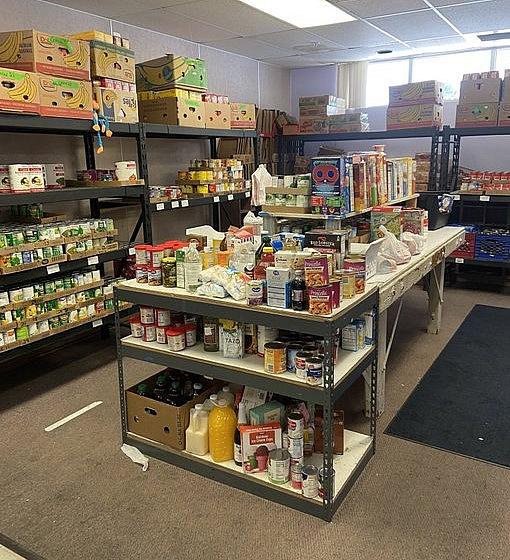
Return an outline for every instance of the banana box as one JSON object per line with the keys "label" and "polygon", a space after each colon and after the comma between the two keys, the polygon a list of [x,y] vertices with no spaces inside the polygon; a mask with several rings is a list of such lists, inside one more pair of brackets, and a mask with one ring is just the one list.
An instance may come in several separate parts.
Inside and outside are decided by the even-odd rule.
{"label": "banana box", "polygon": [[497,126],[498,122],[499,103],[490,102],[488,103],[482,103],[460,104],[457,106],[456,115],[456,127],[468,127],[491,126]]}
{"label": "banana box", "polygon": [[231,113],[231,129],[256,129],[256,108],[255,104],[247,103],[230,103]]}
{"label": "banana box", "polygon": [[415,105],[388,107],[387,112],[387,130],[397,129],[428,127],[441,127],[443,120],[443,107],[434,103],[424,103]]}
{"label": "banana box", "polygon": [[432,104],[443,105],[443,84],[434,80],[411,83],[389,87],[389,107],[424,104]]}
{"label": "banana box", "polygon": [[177,87],[199,91],[206,91],[208,86],[206,65],[202,59],[179,56],[172,54],[167,54],[159,58],[136,64],[136,82],[138,91],[158,91]]}
{"label": "banana box", "polygon": [[135,83],[135,60],[133,51],[120,46],[100,41],[90,41],[91,68],[91,73],[93,77],[104,77],[131,83]]}
{"label": "banana box", "polygon": [[205,120],[204,103],[200,101],[189,100],[173,97],[168,98],[140,101],[139,106],[140,120],[145,122],[194,127],[205,128]]}
{"label": "banana box", "polygon": [[187,100],[202,101],[202,93],[179,88],[170,88],[170,89],[159,91],[138,91],[138,97],[140,101],[144,100],[159,99],[167,97],[175,97],[185,99]]}
{"label": "banana box", "polygon": [[231,129],[231,113],[230,104],[226,103],[221,103],[203,102],[204,106],[206,128],[227,129]]}
{"label": "banana box", "polygon": [[67,77],[79,80],[90,80],[90,50],[87,42],[62,36],[48,34],[33,30],[16,31],[0,33],[0,67],[12,68],[18,70]]}
{"label": "banana box", "polygon": [[39,74],[38,79],[38,84],[41,108],[40,115],[47,116],[86,119],[92,119],[92,86],[90,82],[73,80],[64,78]]}
{"label": "banana box", "polygon": [[108,118],[110,122],[138,123],[138,104],[136,91],[126,91],[122,89],[94,86],[93,89],[93,95],[99,106],[99,111]]}
{"label": "banana box", "polygon": [[38,75],[30,72],[23,72],[11,69],[0,68],[0,111],[19,112],[35,114],[40,114],[40,99],[38,87]]}

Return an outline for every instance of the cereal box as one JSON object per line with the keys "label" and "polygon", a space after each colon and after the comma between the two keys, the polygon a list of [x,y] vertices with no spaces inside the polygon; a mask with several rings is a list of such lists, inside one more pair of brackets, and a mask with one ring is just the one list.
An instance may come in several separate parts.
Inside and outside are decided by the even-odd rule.
{"label": "cereal box", "polygon": [[402,232],[402,207],[394,206],[380,206],[378,207],[374,207],[371,213],[371,239],[374,240],[383,236],[384,235],[378,230],[381,225],[394,234],[399,239]]}
{"label": "cereal box", "polygon": [[247,473],[258,473],[267,471],[269,452],[282,447],[282,434],[280,425],[277,421],[272,423],[253,426],[239,426],[241,438],[241,451],[243,467],[243,471]]}
{"label": "cereal box", "polygon": [[327,255],[323,256],[314,256],[306,258],[304,264],[305,267],[304,272],[306,285],[309,287],[314,287],[325,286],[329,284],[329,268]]}
{"label": "cereal box", "polygon": [[309,312],[313,315],[327,315],[332,313],[334,296],[333,295],[333,286],[328,284],[328,285],[317,287],[312,287],[308,288],[309,306]]}
{"label": "cereal box", "polygon": [[403,224],[403,232],[409,232],[420,235],[424,235],[426,232],[426,225],[425,210],[421,209],[406,209],[404,208],[402,212]]}

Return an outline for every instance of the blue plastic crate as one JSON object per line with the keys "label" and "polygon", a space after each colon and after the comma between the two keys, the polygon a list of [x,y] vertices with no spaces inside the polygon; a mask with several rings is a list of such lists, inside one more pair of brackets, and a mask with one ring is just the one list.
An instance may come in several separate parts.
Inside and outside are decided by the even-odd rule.
{"label": "blue plastic crate", "polygon": [[507,234],[494,234],[480,233],[476,233],[475,258],[479,260],[496,261],[510,261],[510,232]]}

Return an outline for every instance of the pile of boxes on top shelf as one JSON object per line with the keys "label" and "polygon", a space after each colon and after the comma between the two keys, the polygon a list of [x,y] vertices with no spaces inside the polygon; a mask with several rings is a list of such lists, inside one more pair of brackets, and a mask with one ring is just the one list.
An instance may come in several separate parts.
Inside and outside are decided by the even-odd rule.
{"label": "pile of boxes on top shelf", "polygon": [[386,118],[386,126],[387,130],[425,127],[441,127],[443,123],[443,88],[442,84],[434,80],[412,83],[389,87],[389,101]]}
{"label": "pile of boxes on top shelf", "polygon": [[208,81],[206,65],[202,59],[186,57],[168,53],[162,57],[136,64],[136,79],[141,117],[145,122],[204,128],[227,129],[256,129],[256,109],[254,104],[246,103],[229,103],[228,96],[211,93],[207,93]]}
{"label": "pile of boxes on top shelf", "polygon": [[503,81],[500,79],[498,70],[480,73],[465,74],[461,83],[459,101],[456,116],[456,127],[501,126],[510,126],[510,70],[505,70],[505,77]]}
{"label": "pile of boxes on top shelf", "polygon": [[[368,122],[367,115],[360,112],[346,112],[346,104],[344,99],[330,95],[322,95],[318,96],[308,96],[299,98],[299,133],[329,133],[352,132],[360,132],[367,131],[369,127]],[[294,129],[293,135],[298,132]]]}

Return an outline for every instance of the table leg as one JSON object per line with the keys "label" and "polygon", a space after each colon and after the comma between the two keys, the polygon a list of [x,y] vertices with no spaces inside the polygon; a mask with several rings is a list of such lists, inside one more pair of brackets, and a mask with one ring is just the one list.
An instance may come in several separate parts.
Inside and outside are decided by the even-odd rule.
{"label": "table leg", "polygon": [[437,334],[440,329],[443,298],[445,267],[445,259],[442,259],[440,263],[435,266],[431,271],[429,275],[428,290],[429,301],[428,306],[428,312],[429,318],[427,332],[431,334]]}
{"label": "table leg", "polygon": [[[377,350],[378,354],[377,389],[377,415],[379,416],[384,412],[385,400],[385,382],[386,364],[387,342],[387,309],[379,313]],[[370,409],[370,379],[371,373],[370,368],[364,373],[365,385],[365,410],[368,416]]]}

